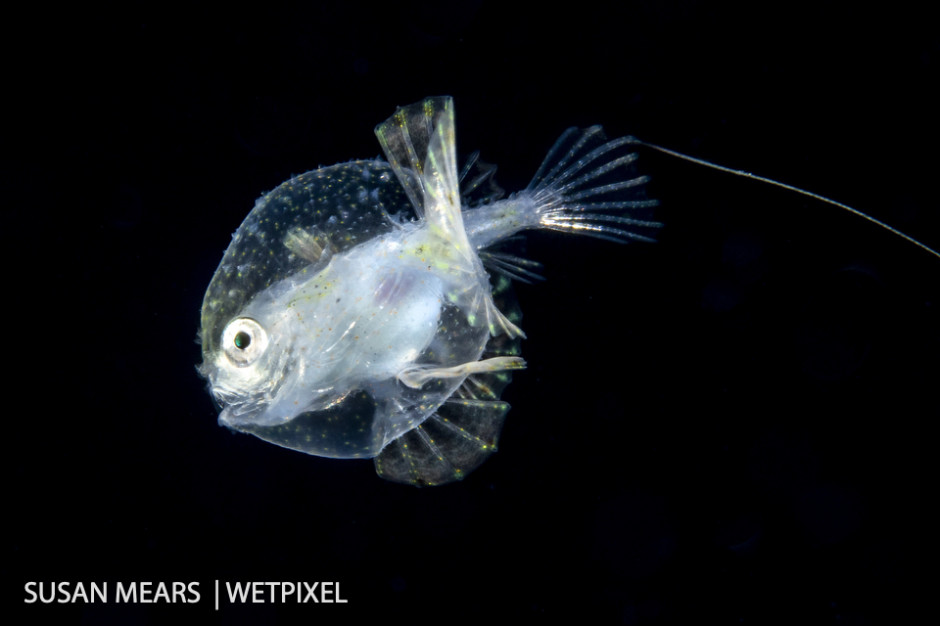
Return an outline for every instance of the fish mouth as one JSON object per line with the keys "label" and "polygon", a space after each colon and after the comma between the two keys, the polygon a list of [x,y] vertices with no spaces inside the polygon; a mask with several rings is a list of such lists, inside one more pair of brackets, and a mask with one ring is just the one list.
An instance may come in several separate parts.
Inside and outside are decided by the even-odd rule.
{"label": "fish mouth", "polygon": [[361,393],[359,389],[338,393],[332,388],[316,390],[305,390],[302,398],[298,400],[298,385],[292,384],[264,396],[250,398],[240,397],[237,401],[222,405],[219,416],[219,423],[230,428],[241,430],[282,426],[293,421],[297,417],[306,413],[316,413],[330,410],[343,404],[349,396]]}
{"label": "fish mouth", "polygon": [[254,394],[247,396],[213,388],[211,392],[220,408],[218,421],[222,425],[236,429],[242,426],[253,424],[257,424],[270,400],[265,398],[265,394]]}
{"label": "fish mouth", "polygon": [[291,373],[295,368],[289,350],[273,357],[266,368],[256,367],[253,374],[247,377],[239,376],[245,369],[232,369],[224,354],[220,354],[214,362],[203,364],[199,370],[208,380],[210,393],[219,409],[219,423],[228,427],[236,429],[249,425],[273,425],[277,423],[285,423],[286,419],[274,420],[268,415],[270,406],[275,403],[285,387],[290,385]]}
{"label": "fish mouth", "polygon": [[333,385],[313,389],[304,378],[304,364],[285,356],[277,368],[278,374],[266,381],[264,385],[249,390],[230,387],[220,380],[214,387],[210,382],[210,391],[219,406],[219,423],[235,430],[254,432],[256,428],[267,428],[285,425],[301,414],[328,410],[342,403],[353,392],[346,390],[341,392]]}

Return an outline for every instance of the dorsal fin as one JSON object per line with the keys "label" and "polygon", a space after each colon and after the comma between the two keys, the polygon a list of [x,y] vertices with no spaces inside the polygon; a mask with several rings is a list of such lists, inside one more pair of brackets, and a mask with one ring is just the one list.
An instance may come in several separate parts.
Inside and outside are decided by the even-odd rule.
{"label": "dorsal fin", "polygon": [[432,97],[415,104],[400,108],[388,119],[376,127],[375,132],[387,159],[419,215],[433,224],[437,223],[450,229],[454,217],[459,218],[460,207],[459,184],[456,163],[456,138],[453,102],[451,97]]}
{"label": "dorsal fin", "polygon": [[391,166],[420,217],[427,220],[433,232],[444,239],[451,250],[459,260],[454,265],[456,271],[483,272],[482,267],[467,237],[463,222],[456,158],[456,136],[453,100],[448,96],[428,98],[419,103],[400,108],[387,120],[376,127],[375,133]]}

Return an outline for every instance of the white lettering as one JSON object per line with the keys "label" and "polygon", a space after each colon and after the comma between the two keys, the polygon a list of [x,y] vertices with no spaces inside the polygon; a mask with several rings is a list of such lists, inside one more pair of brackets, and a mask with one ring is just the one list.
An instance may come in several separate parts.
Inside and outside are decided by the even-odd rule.
{"label": "white lettering", "polygon": [[163,602],[170,603],[170,597],[165,583],[161,582],[157,585],[156,595],[153,601],[156,602],[162,601]]}
{"label": "white lettering", "polygon": [[312,599],[313,603],[318,603],[318,600],[315,594],[319,584],[320,583],[316,582],[311,585],[305,582],[301,584],[303,584],[307,592],[307,593],[303,601],[305,603]]}
{"label": "white lettering", "polygon": [[[25,591],[28,595],[24,603],[31,604],[37,601],[38,597],[34,589],[37,583],[33,582],[27,582],[24,587]],[[30,594],[33,598],[29,599]]]}
{"label": "white lettering", "polygon": [[66,599],[65,602],[78,602],[79,600],[84,603],[88,603],[88,598],[84,588],[83,584],[78,582],[71,598],[72,599]]}
{"label": "white lettering", "polygon": [[137,587],[135,583],[131,583],[125,588],[122,582],[117,582],[117,602],[136,603],[137,601]]}
{"label": "white lettering", "polygon": [[[291,581],[279,582],[270,581],[236,582],[226,581],[225,586],[228,599],[230,604],[243,603],[261,604],[268,603],[285,603],[292,601],[299,604],[306,603],[349,603],[346,598],[341,597],[339,582],[295,582]],[[215,597],[218,601],[218,589]]]}
{"label": "white lettering", "polygon": [[[229,602],[233,604],[237,602],[246,603],[251,585],[249,584],[241,585],[243,584],[237,582],[233,583],[226,581],[226,588],[228,592]],[[238,598],[236,601],[236,595],[237,594]]]}
{"label": "white lettering", "polygon": [[91,582],[91,602],[98,602],[107,603],[107,583],[102,583],[100,589],[97,583]]}
{"label": "white lettering", "polygon": [[[347,603],[347,599],[342,599],[339,595],[339,582],[323,582],[321,585],[321,592],[320,603]],[[327,597],[332,595],[336,598]]]}
{"label": "white lettering", "polygon": [[200,601],[201,597],[200,593],[198,589],[200,583],[193,581],[195,582],[191,582],[187,585],[187,589],[191,596],[190,603],[197,603]]}
{"label": "white lettering", "polygon": [[[24,603],[28,604],[43,603],[41,604],[108,603],[109,582],[74,582],[64,581],[52,582],[30,581],[24,584]],[[201,598],[198,582],[174,582],[117,582],[116,603],[198,603]]]}
{"label": "white lettering", "polygon": [[90,583],[61,581],[48,583],[31,581],[24,584],[24,590],[27,595],[23,602],[30,604],[38,602],[45,604],[57,603],[59,604],[107,602],[107,583]]}

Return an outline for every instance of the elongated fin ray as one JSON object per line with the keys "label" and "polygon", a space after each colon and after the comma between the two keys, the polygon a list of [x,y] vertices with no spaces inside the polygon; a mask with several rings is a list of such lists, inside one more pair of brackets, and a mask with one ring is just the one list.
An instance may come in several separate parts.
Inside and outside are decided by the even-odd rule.
{"label": "elongated fin ray", "polygon": [[745,171],[724,166],[702,159],[691,156],[663,147],[640,140],[634,137],[625,137],[631,144],[646,147],[677,158],[723,172],[775,186],[841,209],[868,221],[915,245],[935,257],[940,258],[940,252],[932,248],[884,222],[848,205],[804,189]]}

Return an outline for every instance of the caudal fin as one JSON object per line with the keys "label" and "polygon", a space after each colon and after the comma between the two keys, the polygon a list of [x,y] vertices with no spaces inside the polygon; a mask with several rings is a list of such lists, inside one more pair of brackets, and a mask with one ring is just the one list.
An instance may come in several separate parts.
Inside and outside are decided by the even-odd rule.
{"label": "caudal fin", "polygon": [[637,174],[633,165],[637,157],[631,146],[632,138],[624,138],[608,141],[599,125],[583,129],[571,128],[564,132],[549,152],[524,193],[530,197],[538,208],[540,226],[555,230],[578,233],[620,242],[629,240],[654,241],[652,234],[663,225],[650,219],[651,209],[659,203],[645,197],[644,186],[649,178]]}

